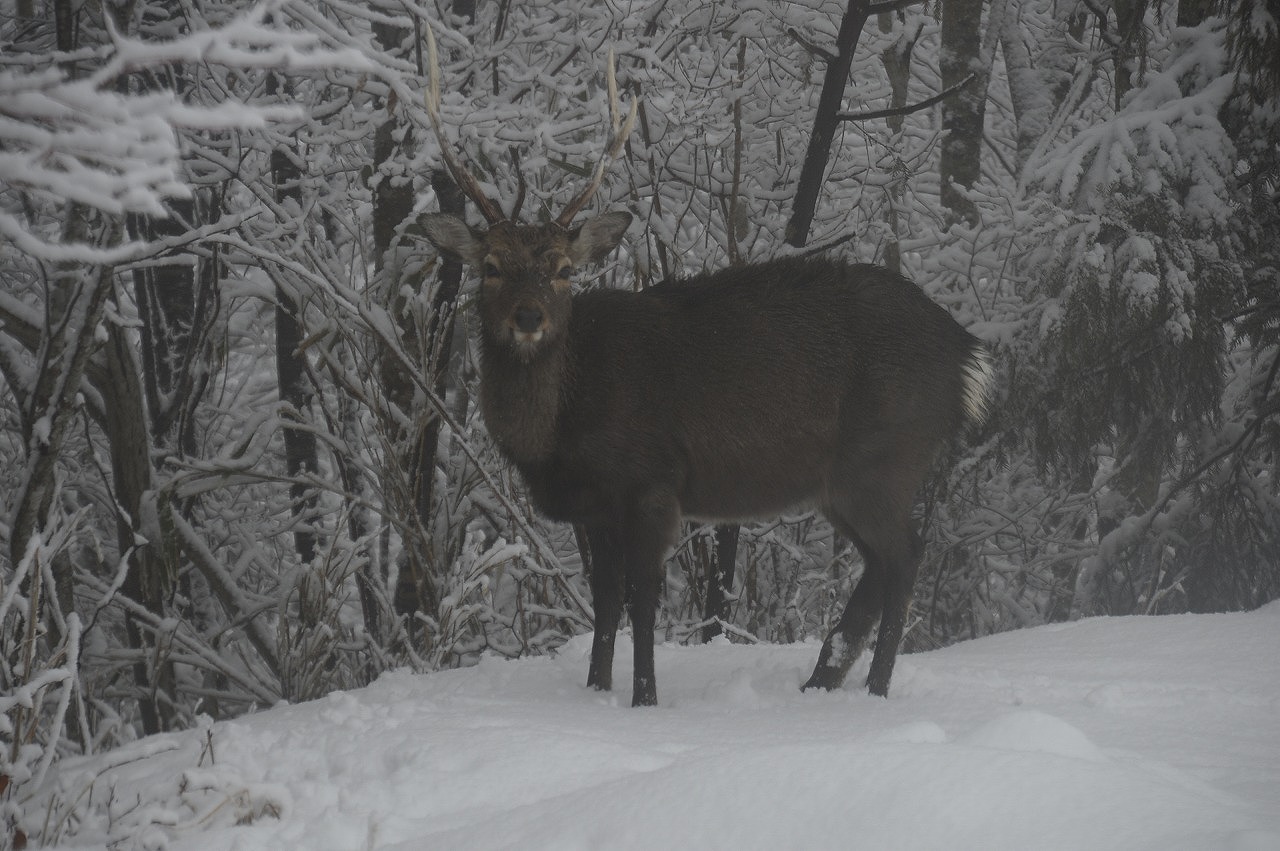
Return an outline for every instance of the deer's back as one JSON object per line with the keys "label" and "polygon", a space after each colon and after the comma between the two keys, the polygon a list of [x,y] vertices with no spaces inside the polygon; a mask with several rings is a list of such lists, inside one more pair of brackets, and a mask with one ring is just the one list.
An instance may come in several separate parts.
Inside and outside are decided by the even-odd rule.
{"label": "deer's back", "polygon": [[593,493],[587,503],[605,502],[656,485],[674,490],[686,514],[712,519],[763,516],[817,498],[837,447],[863,436],[906,430],[920,434],[930,453],[961,421],[959,367],[972,339],[952,318],[911,283],[879,267],[847,265],[826,260],[791,258],[658,285],[642,292],[596,291],[576,297],[570,327],[570,367],[559,428],[562,487],[605,477],[617,494]]}

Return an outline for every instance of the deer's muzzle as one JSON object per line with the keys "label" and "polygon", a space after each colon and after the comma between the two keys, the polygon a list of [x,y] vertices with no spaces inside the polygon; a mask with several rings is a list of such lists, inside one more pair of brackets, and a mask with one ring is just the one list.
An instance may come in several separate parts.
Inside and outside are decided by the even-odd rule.
{"label": "deer's muzzle", "polygon": [[543,329],[544,315],[541,309],[537,307],[523,305],[516,308],[513,315],[514,328],[518,331],[527,334],[532,334]]}

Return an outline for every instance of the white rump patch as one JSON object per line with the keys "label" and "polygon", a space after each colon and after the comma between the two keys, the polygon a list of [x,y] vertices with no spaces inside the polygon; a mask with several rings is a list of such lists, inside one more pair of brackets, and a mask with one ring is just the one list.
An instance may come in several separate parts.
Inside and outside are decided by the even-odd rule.
{"label": "white rump patch", "polygon": [[965,414],[969,421],[975,425],[979,425],[985,420],[990,400],[994,375],[994,363],[989,350],[982,343],[975,343],[969,357],[962,366],[962,402]]}

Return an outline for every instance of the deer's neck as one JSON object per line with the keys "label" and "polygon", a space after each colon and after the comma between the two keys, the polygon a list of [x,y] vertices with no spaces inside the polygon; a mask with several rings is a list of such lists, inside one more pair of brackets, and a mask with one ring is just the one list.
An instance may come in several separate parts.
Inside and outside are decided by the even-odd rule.
{"label": "deer's neck", "polygon": [[481,336],[481,406],[487,429],[502,451],[517,464],[538,464],[553,453],[566,373],[567,352],[562,340],[526,360],[509,348]]}

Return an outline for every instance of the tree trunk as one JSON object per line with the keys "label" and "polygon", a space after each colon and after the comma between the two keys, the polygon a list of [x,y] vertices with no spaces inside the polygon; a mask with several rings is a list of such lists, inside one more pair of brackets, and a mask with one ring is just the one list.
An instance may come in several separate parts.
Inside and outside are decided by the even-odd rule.
{"label": "tree trunk", "polygon": [[[923,28],[920,24],[908,29],[904,29],[897,40],[880,55],[890,83],[892,109],[901,109],[906,106],[911,64],[914,48]],[[898,234],[900,229],[899,212],[905,192],[905,179],[895,180],[888,187],[889,200],[887,214],[890,236],[885,248],[883,261],[885,266],[895,273],[901,273],[901,265]],[[901,134],[905,121],[905,115],[890,115],[886,120],[895,142],[901,143]],[[882,31],[887,33],[892,31],[894,15],[884,13],[879,16],[879,25]]]}
{"label": "tree trunk", "polygon": [[[103,350],[109,382],[102,392],[116,509],[117,543],[122,557],[128,552],[128,571],[121,592],[158,616],[163,616],[165,591],[173,574],[164,562],[162,541],[143,541],[144,498],[154,487],[151,453],[152,443],[139,367],[133,356],[133,347],[126,330],[112,321],[107,327],[107,342]],[[160,657],[155,644],[144,635],[135,617],[125,612],[125,626],[130,646],[140,656],[133,664],[136,683],[140,689],[139,706],[144,732],[150,734],[172,727],[171,694],[174,673],[168,660]]]}
{"label": "tree trunk", "polygon": [[[287,406],[287,416],[296,419],[303,428],[283,428],[286,470],[290,480],[291,512],[295,526],[293,534],[295,547],[302,565],[310,565],[316,557],[316,512],[318,501],[313,488],[299,480],[318,471],[317,441],[314,432],[307,428],[312,391],[304,353],[299,350],[303,339],[300,307],[293,293],[275,280],[275,356],[280,400]],[[282,206],[301,210],[301,188],[302,168],[295,152],[279,147],[272,151],[270,158],[275,197]],[[274,94],[278,85],[277,74],[268,74],[268,94]]]}
{"label": "tree trunk", "polygon": [[[214,247],[212,257],[189,251],[175,251],[173,264],[142,267],[133,272],[133,291],[140,321],[139,329],[146,407],[150,420],[151,438],[157,446],[172,447],[187,457],[199,454],[191,411],[203,394],[209,371],[197,367],[207,353],[207,333],[216,313],[219,262]],[[130,235],[141,240],[182,237],[196,224],[197,204],[191,199],[173,199],[166,204],[173,213],[167,218],[129,217]],[[217,219],[216,211],[209,219]]]}
{"label": "tree trunk", "polygon": [[[431,300],[427,329],[427,348],[431,370],[430,379],[436,398],[445,400],[450,372],[450,355],[452,351],[455,326],[455,310],[462,281],[463,268],[461,262],[449,257],[442,257],[439,263],[438,281]],[[419,443],[421,458],[414,484],[415,503],[419,509],[419,518],[425,527],[429,521],[431,505],[434,497],[434,471],[442,420],[434,415],[425,423]],[[439,200],[440,212],[451,213],[461,218],[465,212],[465,198],[446,171],[441,168],[432,171],[432,186]]]}
{"label": "tree trunk", "polygon": [[[94,338],[112,288],[113,267],[84,267],[74,264],[61,264],[53,272],[49,286],[49,302],[46,307],[50,322],[43,332],[36,356],[36,380],[21,416],[26,461],[19,492],[12,500],[10,535],[10,564],[19,564],[32,538],[43,533],[49,518],[55,490],[56,463],[76,412],[75,399],[89,359],[96,346]],[[63,238],[64,243],[118,244],[121,232],[118,220],[108,220],[97,237],[91,237],[90,210],[76,203],[69,204]]]}
{"label": "tree trunk", "polygon": [[[381,645],[384,637],[382,630],[382,596],[377,570],[377,563],[367,543],[372,526],[369,519],[369,509],[361,503],[360,496],[365,492],[365,485],[356,461],[342,451],[333,453],[334,463],[345,493],[351,495],[347,508],[348,530],[352,542],[359,546],[356,582],[366,634]],[[358,445],[358,405],[338,387],[338,419],[343,443],[353,446]],[[370,676],[376,675],[376,671],[370,670]]]}
{"label": "tree trunk", "polygon": [[[76,399],[97,344],[95,339],[111,289],[114,269],[110,267],[85,267],[69,263],[54,266],[50,277],[45,312],[48,322],[29,343],[38,366],[30,385],[15,384],[12,391],[18,400],[22,438],[26,447],[25,466],[16,493],[10,494],[9,565],[17,567],[35,540],[43,540],[56,519],[57,463],[77,412]],[[73,560],[64,549],[55,553],[52,567],[54,587],[43,590],[56,598],[48,607],[40,604],[43,576],[27,576],[22,592],[29,600],[26,621],[33,637],[46,610],[56,607],[65,617],[74,612],[75,577]],[[68,204],[63,233],[64,244],[117,245],[121,232],[119,222],[111,219],[95,229],[91,211],[80,204]],[[80,734],[85,727],[82,701],[72,702],[66,720],[70,737],[84,746],[89,745]],[[49,616],[42,628],[64,648],[75,636],[58,625],[65,620]],[[136,680],[139,689],[146,689],[145,668]],[[132,647],[141,645],[130,636]]]}
{"label": "tree trunk", "polygon": [[1213,13],[1216,4],[1211,0],[1179,0],[1176,21],[1177,27],[1194,27],[1202,23]]}
{"label": "tree trunk", "polygon": [[[1025,41],[1018,14],[1008,14],[1001,29],[1000,37],[1016,127],[1015,154],[1019,174],[1043,135],[1047,131],[1057,104],[1048,95],[1048,82],[1034,66],[1030,51]],[[1011,0],[1011,4],[1022,0]]]}
{"label": "tree trunk", "polygon": [[867,0],[849,0],[838,32],[835,57],[828,63],[810,138],[798,183],[792,213],[785,230],[785,243],[795,247],[802,247],[806,244],[822,186],[833,140],[840,121],[838,117],[850,71],[856,45],[870,13]]}
{"label": "tree trunk", "polygon": [[[431,414],[423,420],[414,415],[415,387],[394,357],[384,356],[382,377],[390,403],[397,408],[410,428],[395,441],[405,449],[399,465],[408,480],[408,496],[419,539],[406,535],[394,597],[395,610],[412,624],[415,610],[434,615],[438,606],[435,577],[429,573],[428,538],[431,525],[435,473],[441,424],[440,418]],[[400,271],[393,252],[397,230],[413,211],[412,181],[393,178],[399,169],[391,168],[401,150],[393,140],[400,121],[389,111],[375,138],[374,168],[381,176],[375,192],[375,256],[393,302],[398,301]],[[422,355],[434,396],[443,401],[448,387],[450,353],[453,346],[455,308],[462,281],[462,264],[442,257],[425,327],[421,332],[403,310],[397,310],[406,351]],[[466,200],[443,168],[432,172],[432,185],[442,210],[462,217]],[[395,50],[409,34],[405,30],[375,24],[375,33],[385,50]],[[469,21],[474,20],[475,0],[452,0],[451,13]]]}
{"label": "tree trunk", "polygon": [[[784,239],[790,245],[798,248],[806,246],[836,130],[840,122],[839,115],[857,43],[871,13],[868,0],[849,0],[837,34],[836,52],[829,60],[809,142],[798,183],[791,216],[786,226]],[[723,590],[727,590],[732,579],[731,572],[726,579],[723,570],[732,571],[734,564],[727,559],[731,552],[736,560],[737,530],[736,526],[731,540],[717,529],[717,554],[715,575]],[[708,588],[708,612],[713,593],[710,582]],[[724,599],[719,597],[721,608],[725,605]]]}
{"label": "tree trunk", "polygon": [[943,90],[958,85],[970,74],[978,74],[980,79],[942,102],[943,140],[941,146],[940,170],[942,203],[955,219],[965,220],[971,226],[978,224],[978,209],[963,193],[972,188],[979,177],[986,94],[986,72],[980,61],[982,37],[981,23],[983,0],[944,0],[942,10],[940,70]]}
{"label": "tree trunk", "polygon": [[1147,5],[1146,0],[1114,0],[1113,7],[1116,17],[1116,31],[1113,51],[1114,65],[1114,106],[1118,111],[1121,107],[1124,99],[1141,77],[1142,66],[1145,62],[1146,38],[1142,25]]}
{"label": "tree trunk", "polygon": [[[190,262],[174,262],[169,265],[147,266],[133,271],[133,290],[141,324],[139,328],[143,369],[148,377],[145,390],[147,409],[150,415],[152,432],[159,440],[174,420],[170,412],[184,371],[184,356],[190,347],[195,313],[196,267]],[[129,219],[129,232],[135,239],[151,240],[184,235],[192,222],[195,205],[189,198],[168,202],[171,214],[167,219],[133,215]],[[179,258],[189,261],[191,256],[183,253]]]}
{"label": "tree trunk", "polygon": [[1008,0],[1008,6],[999,27],[999,38],[1004,60],[1016,127],[1015,142],[1016,175],[1019,179],[1033,152],[1045,144],[1044,137],[1051,129],[1058,112],[1071,89],[1078,53],[1071,45],[1082,44],[1089,19],[1088,13],[1062,8],[1055,12],[1052,27],[1038,44],[1033,42],[1031,34],[1024,31],[1022,21],[1022,0]]}
{"label": "tree trunk", "polygon": [[[385,351],[380,358],[380,380],[389,410],[384,421],[395,449],[395,461],[384,468],[384,498],[390,510],[408,522],[401,540],[393,607],[413,633],[416,612],[435,613],[436,605],[426,537],[430,519],[430,504],[422,502],[434,470],[435,447],[426,445],[426,429],[421,426],[417,411],[416,384],[395,352]],[[401,347],[415,360],[424,350],[422,332],[400,293],[403,275],[398,231],[412,213],[414,199],[412,178],[403,170],[407,157],[397,137],[405,129],[396,113],[394,99],[387,100],[385,120],[375,130],[372,167],[377,179],[373,194],[373,225],[375,274],[400,327]],[[381,48],[396,53],[409,36],[409,30],[376,22],[372,28]]]}
{"label": "tree trunk", "polygon": [[722,525],[715,528],[715,552],[707,582],[703,619],[708,622],[702,628],[702,641],[710,641],[723,631],[719,621],[728,619],[733,585],[735,580],[737,551],[740,533],[740,525]]}
{"label": "tree trunk", "polygon": [[[734,580],[740,529],[738,523],[716,526],[714,555],[706,575],[705,607],[702,620],[709,622],[702,628],[703,641],[709,641],[722,632],[721,621],[728,621],[730,598]],[[733,109],[734,143],[732,167],[732,190],[725,213],[727,245],[731,265],[738,265],[746,261],[740,254],[738,243],[742,236],[740,191],[743,159],[742,109],[740,97],[735,99]],[[735,72],[735,84],[741,88],[745,78],[747,40],[742,36],[739,40]]]}

